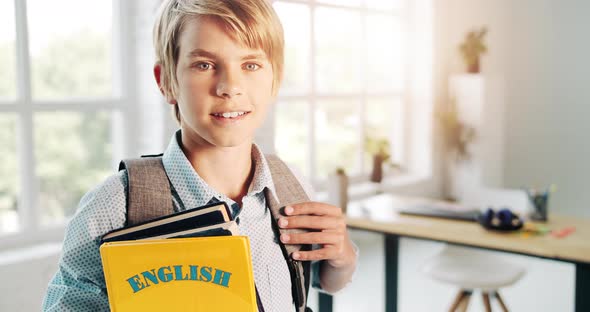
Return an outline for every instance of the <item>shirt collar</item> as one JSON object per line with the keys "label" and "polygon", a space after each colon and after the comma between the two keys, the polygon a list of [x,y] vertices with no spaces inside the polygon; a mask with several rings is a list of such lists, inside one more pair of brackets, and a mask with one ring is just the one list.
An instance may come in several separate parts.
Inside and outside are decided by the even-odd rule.
{"label": "shirt collar", "polygon": [[[209,184],[202,179],[194,169],[182,150],[179,143],[181,137],[179,129],[172,137],[162,159],[165,170],[185,209],[189,209],[194,208],[208,204],[214,198],[222,201],[226,201],[230,205],[234,203],[231,199],[212,188]],[[269,167],[264,155],[256,144],[252,144],[252,159],[255,170],[254,175],[246,196],[253,196],[263,191],[267,187],[276,200],[276,193]]]}
{"label": "shirt collar", "polygon": [[252,157],[253,163],[255,167],[254,175],[247,195],[256,194],[264,191],[264,188],[268,188],[273,196],[276,198],[276,192],[274,182],[266,159],[264,155],[258,145],[254,143],[252,147]]}

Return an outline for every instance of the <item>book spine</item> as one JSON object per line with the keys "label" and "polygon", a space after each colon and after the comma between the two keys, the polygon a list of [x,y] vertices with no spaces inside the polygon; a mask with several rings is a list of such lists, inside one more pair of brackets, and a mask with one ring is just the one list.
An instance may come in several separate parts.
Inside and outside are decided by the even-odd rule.
{"label": "book spine", "polygon": [[[104,249],[101,253],[101,258],[103,274],[105,279],[105,285],[107,289],[113,289],[111,278],[107,276],[107,272],[109,272],[110,265],[107,259],[106,253],[108,253],[108,249]],[[117,311],[115,307],[114,300],[113,296],[107,294],[109,303],[110,309],[111,312],[115,312]]]}

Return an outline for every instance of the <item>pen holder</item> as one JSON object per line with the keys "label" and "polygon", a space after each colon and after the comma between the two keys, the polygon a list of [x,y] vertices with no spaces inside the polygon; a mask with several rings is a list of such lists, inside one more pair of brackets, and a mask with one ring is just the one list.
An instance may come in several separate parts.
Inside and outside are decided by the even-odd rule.
{"label": "pen holder", "polygon": [[536,192],[527,191],[528,198],[533,207],[533,211],[531,215],[531,220],[538,221],[546,222],[548,218],[548,197],[549,192],[538,193]]}

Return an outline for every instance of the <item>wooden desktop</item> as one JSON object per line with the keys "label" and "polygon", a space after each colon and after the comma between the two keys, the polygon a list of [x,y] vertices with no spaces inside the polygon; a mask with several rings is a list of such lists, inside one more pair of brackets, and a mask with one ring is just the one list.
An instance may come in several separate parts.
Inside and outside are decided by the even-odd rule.
{"label": "wooden desktop", "polygon": [[[385,236],[385,284],[386,312],[397,312],[398,258],[400,237],[408,237],[513,253],[571,263],[576,266],[575,311],[590,311],[590,241],[590,219],[557,215],[549,215],[549,221],[541,224],[554,231],[566,228],[576,228],[568,237],[558,238],[548,234],[542,235],[524,235],[520,232],[502,233],[486,230],[476,222],[469,222],[447,219],[407,215],[397,213],[398,208],[417,203],[436,203],[436,201],[418,198],[398,197],[380,195],[369,199],[350,203],[347,221],[349,228],[380,233]],[[332,299],[330,295],[320,294],[320,312],[332,312]]]}

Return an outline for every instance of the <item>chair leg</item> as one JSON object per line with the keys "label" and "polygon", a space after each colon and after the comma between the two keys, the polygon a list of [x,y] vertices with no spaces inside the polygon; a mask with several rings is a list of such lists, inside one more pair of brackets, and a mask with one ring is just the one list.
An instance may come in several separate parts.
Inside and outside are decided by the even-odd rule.
{"label": "chair leg", "polygon": [[507,307],[503,301],[500,295],[496,290],[493,294],[494,296],[497,300],[501,307],[503,311],[504,312],[509,312],[508,308]]}
{"label": "chair leg", "polygon": [[483,302],[484,302],[485,310],[486,312],[490,312],[492,311],[491,308],[489,294],[486,292],[482,292]]}
{"label": "chair leg", "polygon": [[455,298],[449,310],[449,312],[455,312],[457,308],[462,301],[466,294],[465,290],[464,289],[460,289]]}
{"label": "chair leg", "polygon": [[472,293],[471,291],[466,291],[463,299],[460,304],[459,308],[459,312],[463,312],[467,311],[467,310]]}

